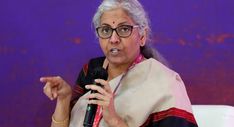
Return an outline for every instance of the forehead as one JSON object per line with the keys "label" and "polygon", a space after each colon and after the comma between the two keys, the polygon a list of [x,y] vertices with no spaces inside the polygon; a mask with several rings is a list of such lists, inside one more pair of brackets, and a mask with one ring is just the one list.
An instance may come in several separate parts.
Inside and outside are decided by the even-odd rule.
{"label": "forehead", "polygon": [[101,17],[100,22],[101,25],[106,24],[108,24],[112,26],[115,26],[121,23],[132,24],[134,23],[130,16],[129,16],[127,12],[120,8],[118,8],[116,9],[110,10],[103,13]]}

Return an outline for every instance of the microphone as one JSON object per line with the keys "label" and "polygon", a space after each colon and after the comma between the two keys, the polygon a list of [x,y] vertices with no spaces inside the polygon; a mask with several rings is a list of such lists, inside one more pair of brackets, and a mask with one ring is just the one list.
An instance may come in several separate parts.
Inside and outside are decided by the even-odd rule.
{"label": "microphone", "polygon": [[[96,104],[88,104],[86,109],[86,113],[84,118],[84,122],[83,123],[84,127],[92,127],[93,125],[94,119],[96,114],[97,106]],[[107,80],[108,76],[108,75],[107,71],[103,68],[102,67],[98,67],[94,69],[93,73],[91,73],[92,80],[93,79],[102,79]],[[97,83],[94,82],[95,85],[101,86],[101,84]],[[97,93],[97,91],[91,90],[91,93]]]}

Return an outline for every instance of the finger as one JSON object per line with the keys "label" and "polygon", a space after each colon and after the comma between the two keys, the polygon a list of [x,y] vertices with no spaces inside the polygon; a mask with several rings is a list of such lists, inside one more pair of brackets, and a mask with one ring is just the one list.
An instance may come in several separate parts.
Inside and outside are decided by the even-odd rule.
{"label": "finger", "polygon": [[44,92],[46,96],[50,98],[52,101],[53,99],[53,98],[51,90],[51,83],[49,82],[47,82],[43,89]]}
{"label": "finger", "polygon": [[44,83],[46,82],[57,83],[61,80],[61,77],[59,76],[49,76],[51,77],[47,76],[49,77],[42,77],[41,76],[40,81]]}
{"label": "finger", "polygon": [[88,89],[94,90],[99,92],[100,93],[104,95],[105,95],[109,94],[101,87],[96,85],[86,85],[85,88]]}
{"label": "finger", "polygon": [[56,99],[58,95],[58,88],[56,87],[54,88],[52,88],[51,91],[53,99]]}
{"label": "finger", "polygon": [[109,101],[105,101],[95,100],[88,100],[88,104],[96,104],[100,106],[109,106]]}
{"label": "finger", "polygon": [[96,99],[104,101],[109,101],[110,100],[109,97],[101,95],[102,94],[97,93],[93,93],[89,95],[88,94],[87,99]]}
{"label": "finger", "polygon": [[111,87],[110,86],[108,82],[102,79],[95,79],[95,82],[100,84],[104,86],[103,87],[108,93],[112,93]]}
{"label": "finger", "polygon": [[40,78],[41,82],[46,82],[44,83],[50,82],[50,86],[51,88],[59,86],[61,83],[62,85],[64,81],[63,81],[61,77],[57,76],[58,77],[44,77]]}

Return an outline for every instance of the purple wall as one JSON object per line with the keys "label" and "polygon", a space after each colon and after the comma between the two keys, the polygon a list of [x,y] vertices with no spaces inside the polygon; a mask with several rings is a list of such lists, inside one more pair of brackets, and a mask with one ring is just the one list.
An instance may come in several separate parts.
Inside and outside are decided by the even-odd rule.
{"label": "purple wall", "polygon": [[[89,59],[102,54],[94,34],[94,30],[91,26],[91,19],[97,7],[101,0],[90,1],[82,0],[42,0],[38,1],[26,0],[1,0],[0,5],[0,83],[2,91],[0,94],[1,98],[0,113],[0,127],[15,127],[19,126],[30,127],[36,127],[49,126],[50,118],[54,108],[55,103],[48,100],[41,90],[43,86],[39,81],[39,76],[52,75],[59,75],[63,77],[71,84],[74,84],[77,75],[82,65]],[[234,65],[234,17],[233,0],[198,0],[194,1],[180,0],[140,0],[148,12],[151,19],[154,46],[160,51],[169,62],[173,69],[180,73],[186,85],[190,97],[193,104],[224,104],[234,106],[234,69],[232,65]]]}

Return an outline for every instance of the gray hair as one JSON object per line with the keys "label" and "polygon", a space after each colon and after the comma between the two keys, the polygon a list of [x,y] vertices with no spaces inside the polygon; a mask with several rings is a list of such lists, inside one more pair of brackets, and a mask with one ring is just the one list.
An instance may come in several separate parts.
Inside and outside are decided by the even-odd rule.
{"label": "gray hair", "polygon": [[103,13],[117,8],[121,8],[127,12],[127,13],[136,24],[140,26],[139,29],[139,34],[142,35],[143,35],[145,30],[147,31],[147,36],[146,34],[147,41],[145,45],[146,46],[141,47],[140,50],[142,54],[144,57],[149,58],[153,58],[157,60],[166,65],[167,65],[167,63],[166,61],[157,50],[152,47],[148,42],[150,41],[149,36],[151,32],[151,30],[149,26],[149,21],[150,23],[148,16],[145,11],[143,7],[138,1],[139,0],[103,0],[103,1],[99,6],[93,18],[93,24],[95,28],[99,27],[100,25],[100,19]]}

